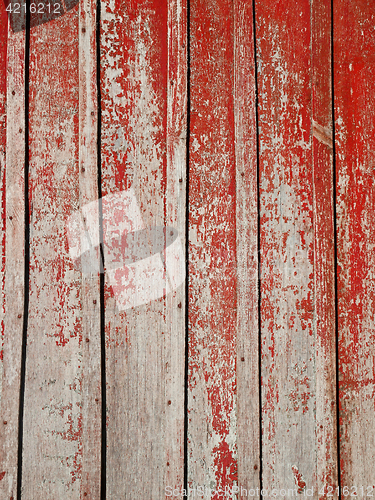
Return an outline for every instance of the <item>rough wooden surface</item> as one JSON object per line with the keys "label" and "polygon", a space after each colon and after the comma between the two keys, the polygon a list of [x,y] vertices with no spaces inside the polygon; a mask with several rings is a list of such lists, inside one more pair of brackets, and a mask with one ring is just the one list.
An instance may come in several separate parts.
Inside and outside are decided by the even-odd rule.
{"label": "rough wooden surface", "polygon": [[302,493],[313,486],[318,497],[317,487],[328,481],[334,484],[336,476],[335,457],[330,454],[335,451],[334,286],[332,243],[334,237],[332,215],[332,155],[330,85],[330,12],[328,3],[303,1],[298,3],[283,1],[274,4],[258,1],[256,7],[259,101],[261,285],[262,351],[262,431],[263,485],[265,489],[295,489]]}
{"label": "rough wooden surface", "polygon": [[317,497],[322,498],[331,493],[333,498],[337,496],[337,491],[333,492],[338,485],[337,422],[336,367],[335,260],[334,215],[333,134],[332,69],[332,49],[331,30],[332,16],[330,0],[311,2],[311,11],[312,116],[313,221],[314,233],[314,293],[315,297],[314,312],[315,349],[316,391],[316,418],[315,427],[317,448],[316,461],[316,477]]}
{"label": "rough wooden surface", "polygon": [[[202,486],[217,491],[233,486],[237,478],[236,415],[236,189],[236,180],[233,81],[233,2],[212,0],[197,0],[191,3],[191,114],[189,208],[189,320],[188,479],[191,486]],[[212,498],[223,498],[223,493],[216,493]]]}
{"label": "rough wooden surface", "polygon": [[235,142],[236,174],[236,257],[237,279],[237,426],[238,484],[248,491],[260,487],[261,466],[260,459],[259,359],[259,303],[258,266],[259,262],[258,233],[258,196],[256,98],[254,30],[253,7],[252,2],[235,1],[234,6],[234,89]]}
{"label": "rough wooden surface", "polygon": [[[25,83],[25,17],[17,18],[19,32],[10,30],[3,2],[0,11],[0,161],[1,208],[0,499],[21,499],[17,489],[22,336],[27,325],[26,375],[22,430],[22,499],[169,499],[168,491],[187,485],[205,487],[204,500],[231,498],[250,498],[249,490],[293,489],[301,499],[308,488],[314,488],[313,498],[337,498],[339,464],[344,497],[356,485],[359,498],[373,492],[374,427],[374,285],[374,108],[375,14],[370,0],[262,1],[190,0],[190,123],[187,119],[188,0],[118,0],[101,2],[100,40],[96,40],[96,1],[84,0],[64,15],[30,30],[30,81]],[[113,276],[127,273],[106,268],[104,298],[101,294],[98,261],[86,273],[72,264],[66,227],[69,216],[103,196],[108,199],[132,187],[144,227],[167,226],[177,229],[183,249],[187,233],[189,282],[168,293],[158,293],[172,284],[163,253],[155,279],[145,290],[157,299],[123,311]],[[30,282],[25,290],[25,107],[29,99]],[[136,214],[123,212],[116,221],[103,220],[103,234],[130,219]],[[105,357],[106,388],[102,386],[102,353]],[[248,489],[248,494],[232,494],[235,485]],[[26,293],[30,299],[28,317],[24,317]],[[188,131],[190,153],[187,171],[186,151]],[[337,416],[337,375],[339,383],[339,420]],[[179,273],[178,258],[170,269]],[[333,104],[336,134],[333,138]]]}
{"label": "rough wooden surface", "polygon": [[[126,2],[118,0],[111,4],[102,3],[101,67],[102,117],[102,153],[103,197],[133,187],[145,227],[172,224],[184,238],[185,218],[186,161],[185,156],[186,126],[186,3],[180,0]],[[181,487],[183,480],[184,369],[185,333],[184,285],[167,296],[125,311],[118,311],[116,298],[107,281],[105,302],[107,386],[107,493],[109,498],[164,498],[166,486]]]}
{"label": "rough wooden surface", "polygon": [[84,370],[88,347],[83,337],[84,331],[82,315],[82,274],[74,269],[69,255],[66,231],[67,219],[72,212],[80,209],[81,203],[90,188],[90,180],[80,193],[79,154],[79,104],[79,61],[78,10],[74,9],[64,16],[32,29],[30,37],[30,71],[29,86],[30,112],[29,116],[30,178],[29,188],[30,206],[30,278],[27,359],[26,368],[24,434],[23,449],[23,498],[69,498],[73,500],[80,498],[83,444],[83,410]]}
{"label": "rough wooden surface", "polygon": [[[24,229],[25,215],[24,184],[25,150],[25,38],[24,32],[14,33],[7,29],[7,57],[1,64],[6,63],[6,157],[1,159],[2,175],[6,185],[2,197],[5,221],[5,265],[3,269],[4,283],[4,312],[2,358],[2,370],[0,436],[1,467],[0,496],[4,498],[15,497],[17,492],[17,476],[19,425],[19,404],[21,369],[21,359],[24,313],[24,261],[25,233]],[[2,47],[3,56],[6,50]],[[5,23],[1,26],[7,28]]]}
{"label": "rough wooden surface", "polygon": [[355,3],[344,0],[334,0],[334,6],[335,116],[336,128],[337,208],[338,308],[340,392],[340,431],[341,485],[349,487],[350,495],[355,492],[352,487],[357,486],[357,495],[363,495],[359,488],[363,486],[365,495],[373,495],[375,443],[374,430],[375,423],[374,402],[375,339],[374,334],[374,269],[375,261],[374,212],[375,208],[374,163],[375,140],[374,129],[374,112],[375,14],[372,2],[361,0]]}
{"label": "rough wooden surface", "polygon": [[[82,380],[81,384],[82,398],[82,452],[80,476],[81,480],[80,498],[100,499],[101,490],[101,469],[102,435],[101,431],[102,411],[101,363],[100,281],[97,271],[100,265],[95,265],[91,273],[82,275],[82,292],[81,296],[82,318]],[[79,176],[80,207],[97,200],[99,194],[98,187],[98,149],[97,145],[98,133],[96,23],[96,2],[85,0],[80,4],[79,19]]]}

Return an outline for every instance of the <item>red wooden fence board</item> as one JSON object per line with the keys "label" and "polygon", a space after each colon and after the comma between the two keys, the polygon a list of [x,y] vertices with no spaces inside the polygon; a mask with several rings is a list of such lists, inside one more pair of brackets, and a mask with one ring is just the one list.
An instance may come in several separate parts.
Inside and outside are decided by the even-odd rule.
{"label": "red wooden fence board", "polygon": [[375,194],[373,181],[374,173],[374,110],[375,14],[372,2],[365,1],[351,2],[334,0],[335,119],[336,123],[337,215],[338,304],[340,394],[341,485],[349,487],[350,494],[354,493],[353,486],[358,488],[358,496],[363,494],[359,487],[364,487],[364,496],[373,493],[371,487],[375,487],[374,472],[375,441],[373,432],[375,423],[374,402],[374,350],[375,346],[374,327],[374,293],[373,271],[375,262],[374,243],[374,222]]}
{"label": "red wooden fence board", "polygon": [[[332,241],[333,237],[332,206],[332,153],[329,148],[331,116],[329,80],[321,77],[321,66],[330,78],[330,11],[323,2],[295,2],[281,1],[276,4],[256,2],[256,16],[259,95],[260,193],[261,316],[262,332],[262,431],[263,488],[295,489],[301,494],[311,488],[318,489],[335,479],[335,457],[330,454],[335,448],[335,416],[334,341],[334,294]],[[316,134],[314,127],[324,132]],[[329,138],[322,140],[325,133]]]}
{"label": "red wooden fence board", "polygon": [[316,423],[317,461],[316,468],[319,499],[329,494],[338,484],[338,456],[336,374],[336,325],[335,288],[334,187],[333,164],[332,63],[331,58],[332,50],[331,29],[332,17],[330,1],[312,2],[311,18],[312,22],[312,136],[313,187],[314,268],[315,310],[314,320],[316,335]]}
{"label": "red wooden fence board", "polygon": [[[233,2],[209,0],[191,2],[191,119],[189,189],[189,397],[188,401],[189,423],[189,483],[193,486],[203,486],[218,491],[234,485],[237,478],[236,421],[236,171],[234,141],[233,60]],[[214,493],[212,498],[224,498],[223,493]]]}
{"label": "red wooden fence board", "polygon": [[[145,226],[173,225],[184,238],[185,229],[186,67],[186,3],[180,0],[117,2],[102,4],[101,65],[102,119],[102,155],[103,197],[133,187]],[[107,281],[106,298],[107,429],[108,433],[107,464],[107,489],[109,498],[119,498],[125,494],[130,498],[164,498],[166,487],[181,488],[183,481],[184,370],[185,332],[184,305],[184,287],[139,308],[121,311],[116,304],[116,298]]]}

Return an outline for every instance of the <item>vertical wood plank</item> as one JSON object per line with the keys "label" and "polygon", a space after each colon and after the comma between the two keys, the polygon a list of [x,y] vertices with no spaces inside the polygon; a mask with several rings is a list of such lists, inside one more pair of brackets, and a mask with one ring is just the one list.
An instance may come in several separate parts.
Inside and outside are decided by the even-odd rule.
{"label": "vertical wood plank", "polygon": [[[375,203],[374,170],[375,156],[374,111],[375,15],[373,3],[366,0],[351,2],[344,0],[334,0],[334,80],[336,136],[337,208],[338,306],[339,356],[341,483],[353,494],[352,485],[357,487],[359,496],[372,495],[374,486],[375,424],[374,401],[375,344],[374,327],[374,267],[375,263],[374,242],[374,223]],[[364,493],[358,489],[363,486]]]}
{"label": "vertical wood plank", "polygon": [[[162,226],[172,224],[183,237],[185,230],[185,211],[186,69],[186,3],[180,0],[167,1],[143,0],[128,2],[118,0],[112,3],[102,2],[102,30],[101,43],[102,65],[102,185],[104,197],[133,188],[145,227]],[[105,309],[106,331],[107,424],[108,439],[107,458],[107,494],[109,498],[165,498],[167,486],[181,488],[183,480],[184,362],[184,286],[167,295],[126,310],[119,309],[107,272]],[[130,219],[134,214],[124,212],[121,217]],[[155,279],[155,288],[162,284]],[[129,285],[125,281],[123,292]]]}
{"label": "vertical wood plank", "polygon": [[318,486],[336,486],[335,449],[335,395],[334,368],[335,330],[333,246],[332,155],[330,88],[330,11],[328,2],[281,2],[276,3],[256,2],[259,103],[261,253],[262,341],[263,489],[293,489],[301,495],[309,488],[314,488],[314,496],[318,496]]}
{"label": "vertical wood plank", "polygon": [[236,410],[236,185],[234,108],[233,91],[234,87],[233,68],[234,34],[233,18],[234,14],[232,1],[194,0],[191,4],[191,123],[190,152],[189,215],[189,392],[188,405],[189,419],[188,438],[189,454],[188,458],[189,486],[209,488],[217,493],[205,493],[205,498],[224,498],[225,488],[232,488],[237,482]]}
{"label": "vertical wood plank", "polygon": [[[5,277],[4,290],[5,300],[3,342],[2,352],[3,368],[2,378],[0,434],[1,466],[0,496],[4,498],[17,497],[17,477],[19,426],[19,403],[24,312],[24,259],[25,237],[24,224],[25,220],[24,189],[25,149],[25,37],[24,30],[14,34],[5,23],[7,40],[7,55],[2,62],[6,67],[6,166],[2,164],[2,175],[5,175],[5,223]],[[23,14],[19,16],[18,23],[26,22]]]}
{"label": "vertical wood plank", "polygon": [[333,113],[332,90],[332,41],[331,36],[332,16],[330,0],[311,2],[312,98],[312,120],[313,202],[314,247],[314,290],[315,294],[314,315],[314,330],[316,334],[316,358],[315,362],[316,380],[316,434],[317,444],[316,467],[316,484],[319,498],[332,492],[332,498],[337,497],[337,491],[333,492],[338,485],[337,429],[336,370],[336,311],[335,282],[334,193],[333,160]]}
{"label": "vertical wood plank", "polygon": [[[100,349],[98,275],[84,276],[74,266],[69,254],[67,231],[68,218],[86,202],[97,197],[97,173],[95,149],[96,136],[94,28],[93,5],[84,2],[80,26],[78,8],[73,9],[58,19],[32,29],[30,39],[30,143],[30,179],[29,188],[30,210],[30,284],[23,454],[23,497],[43,499],[67,498],[76,499],[99,494],[100,420]],[[86,29],[85,36],[79,37],[79,27]]]}
{"label": "vertical wood plank", "polygon": [[1,292],[0,305],[0,336],[1,340],[0,351],[0,406],[1,404],[1,393],[3,370],[3,353],[4,331],[5,299],[5,258],[6,214],[5,194],[6,194],[5,176],[6,156],[6,108],[7,86],[7,51],[8,29],[8,18],[5,9],[5,4],[1,4],[0,7],[0,182],[1,190],[0,213],[1,220],[0,223],[0,252],[1,256],[0,273],[1,279],[0,288]]}
{"label": "vertical wood plank", "polygon": [[[168,0],[168,39],[167,134],[166,139],[167,147],[166,210],[166,223],[170,226],[176,228],[180,236],[182,247],[186,248],[186,199],[187,177],[186,173],[187,125],[187,0]],[[181,489],[184,483],[184,454],[185,450],[184,431],[185,354],[186,297],[184,283],[182,291],[168,295],[166,299],[166,335],[165,340],[166,386],[165,399],[174,403],[170,405],[166,427],[165,441],[166,453],[166,466],[164,470],[164,487],[169,486],[174,489]]]}
{"label": "vertical wood plank", "polygon": [[[260,419],[259,396],[260,387],[259,374],[259,328],[258,245],[258,196],[256,98],[253,2],[235,1],[234,6],[234,100],[235,126],[236,186],[236,226],[237,230],[236,247],[237,279],[237,425],[238,483],[248,494],[251,489],[255,490],[260,487]],[[240,489],[239,498],[242,498]]]}
{"label": "vertical wood plank", "polygon": [[[100,498],[101,484],[101,449],[102,445],[101,424],[102,417],[101,356],[100,282],[97,270],[100,269],[98,260],[90,272],[82,275],[82,395],[82,461],[80,498]],[[80,3],[79,20],[79,169],[80,204],[82,206],[97,200],[99,194],[98,187],[98,153],[97,142],[98,138],[97,67],[96,12],[96,1],[85,0]]]}

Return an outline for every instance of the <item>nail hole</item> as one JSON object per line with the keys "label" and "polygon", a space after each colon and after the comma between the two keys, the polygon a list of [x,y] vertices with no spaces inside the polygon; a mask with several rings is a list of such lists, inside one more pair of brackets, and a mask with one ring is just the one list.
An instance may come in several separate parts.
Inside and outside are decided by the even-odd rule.
{"label": "nail hole", "polygon": [[181,302],[178,304],[178,308],[182,308],[182,303]]}
{"label": "nail hole", "polygon": [[180,178],[179,181],[181,184],[183,182],[182,178]]}
{"label": "nail hole", "polygon": [[257,470],[258,468],[258,466],[256,465],[254,465],[254,470]]}
{"label": "nail hole", "polygon": [[243,357],[241,357],[241,361],[244,362],[245,360],[245,358]]}
{"label": "nail hole", "polygon": [[93,303],[96,304],[98,302],[95,300],[93,300]]}
{"label": "nail hole", "polygon": [[19,132],[20,133],[22,133],[22,129],[20,127]]}
{"label": "nail hole", "polygon": [[92,110],[91,115],[94,116],[95,112],[94,114],[94,110],[93,112]]}
{"label": "nail hole", "polygon": [[[85,33],[86,32],[86,28],[83,27],[82,29],[82,33]],[[86,495],[86,494],[85,493],[85,495]]]}
{"label": "nail hole", "polygon": [[3,421],[3,424],[6,425],[7,425],[7,421]]}
{"label": "nail hole", "polygon": [[20,314],[18,314],[18,318],[21,318],[23,316]]}
{"label": "nail hole", "polygon": [[89,338],[86,338],[86,342],[88,343],[89,342]]}
{"label": "nail hole", "polygon": [[169,400],[168,403],[168,405],[171,405],[171,400]]}
{"label": "nail hole", "polygon": [[168,461],[166,465],[169,466],[170,464]]}
{"label": "nail hole", "polygon": [[85,168],[83,168],[82,167],[81,172],[85,172]]}
{"label": "nail hole", "polygon": [[12,95],[15,95],[15,91],[12,91]]}

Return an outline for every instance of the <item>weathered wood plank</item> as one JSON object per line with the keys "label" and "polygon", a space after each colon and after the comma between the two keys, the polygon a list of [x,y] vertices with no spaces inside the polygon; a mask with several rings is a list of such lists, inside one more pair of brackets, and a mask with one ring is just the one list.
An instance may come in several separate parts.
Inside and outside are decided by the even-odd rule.
{"label": "weathered wood plank", "polygon": [[[171,224],[184,236],[185,175],[186,65],[186,2],[159,0],[127,2],[119,0],[112,3],[102,2],[102,34],[101,43],[102,65],[102,156],[103,200],[126,189],[129,197],[135,195],[136,205],[118,211],[118,222],[124,231]],[[184,286],[159,299],[159,289],[168,287],[163,273],[156,275],[158,256],[155,257],[155,267],[141,279],[136,275],[131,283],[126,280],[143,264],[136,263],[123,270],[106,270],[106,296],[107,430],[107,494],[109,498],[164,498],[166,486],[181,488],[183,479],[184,363]],[[125,310],[120,299],[128,294],[131,286],[136,288],[132,298],[140,304]],[[140,296],[142,286],[148,297],[155,292],[155,300],[141,301]],[[104,217],[105,239],[113,220]]]}
{"label": "weathered wood plank", "polygon": [[[187,177],[186,173],[187,125],[187,0],[168,0],[168,69],[167,80],[168,84],[167,97],[167,134],[166,138],[167,150],[166,192],[165,196],[166,210],[166,223],[178,230],[183,250],[186,245],[186,197]],[[184,416],[185,360],[185,330],[186,320],[185,316],[186,306],[185,288],[175,293],[168,295],[166,299],[166,332],[165,340],[166,386],[166,400],[173,402],[168,410],[167,431],[165,438],[166,457],[167,461],[164,471],[164,485],[176,489],[180,489],[184,483],[184,426],[185,420]],[[173,273],[181,273],[181,268]],[[182,267],[186,267],[185,260]]]}
{"label": "weathered wood plank", "polygon": [[256,111],[255,54],[253,24],[253,2],[235,1],[234,6],[234,94],[236,175],[236,227],[237,297],[237,427],[238,483],[249,495],[251,489],[255,490],[260,487],[260,419],[259,396],[260,387],[259,374],[259,328],[258,249],[258,190],[257,167],[257,134]]}
{"label": "weathered wood plank", "polygon": [[[337,207],[338,303],[340,414],[341,485],[349,487],[350,494],[355,493],[350,487],[357,486],[359,496],[373,495],[374,477],[375,435],[374,390],[375,354],[374,317],[375,312],[374,293],[375,238],[374,226],[375,200],[374,173],[375,155],[374,103],[375,89],[374,74],[375,52],[375,15],[373,2],[365,0],[351,2],[344,0],[334,0],[334,80],[336,136]],[[364,493],[358,489],[363,486]]]}
{"label": "weathered wood plank", "polygon": [[331,486],[335,481],[335,457],[329,454],[335,451],[334,348],[335,344],[333,250],[332,162],[331,115],[329,80],[330,70],[330,11],[328,2],[280,2],[276,4],[258,1],[256,7],[259,100],[261,255],[262,398],[263,428],[263,487],[267,490],[295,489],[301,493],[314,487],[314,497],[318,496],[317,487],[327,480]]}
{"label": "weathered wood plank", "polygon": [[[2,357],[3,370],[2,374],[0,452],[1,461],[0,470],[2,478],[0,482],[0,497],[5,498],[15,498],[17,494],[19,421],[19,405],[24,308],[24,259],[25,237],[24,173],[25,165],[25,35],[23,31],[13,34],[2,15],[3,26],[5,30],[5,36],[8,37],[7,48],[3,46],[2,51],[5,58],[0,63],[6,67],[6,165],[2,162],[1,167],[3,179],[5,183],[2,199],[5,218],[5,269],[4,293],[5,297]],[[24,14],[17,20],[20,24],[25,21]]]}
{"label": "weathered wood plank", "polygon": [[[98,258],[90,273],[83,273],[82,278],[82,398],[82,462],[80,498],[86,498],[99,499],[101,488],[101,449],[102,445],[101,426],[102,415],[101,356],[100,283],[98,271],[99,267]],[[96,21],[96,1],[90,0],[84,0],[80,3],[79,28],[79,173],[80,201],[81,207],[96,200],[99,194],[98,187],[98,156],[97,141],[98,137],[97,68]]]}
{"label": "weathered wood plank", "polygon": [[330,0],[315,0],[311,3],[312,75],[312,119],[313,197],[314,253],[314,292],[315,296],[314,313],[314,330],[316,334],[316,357],[315,361],[316,393],[316,434],[317,444],[316,467],[316,478],[317,496],[322,499],[324,495],[332,494],[332,498],[337,497],[337,491],[333,493],[338,484],[337,432],[336,369],[336,321],[335,286],[334,189],[333,164],[333,114],[332,91],[332,47],[331,30],[332,16]]}
{"label": "weathered wood plank", "polygon": [[[189,450],[188,463],[189,483],[191,487],[204,487],[217,491],[232,487],[237,482],[236,413],[236,186],[234,106],[233,52],[234,48],[233,4],[229,1],[196,0],[191,3],[191,111],[189,213],[189,391],[188,404],[189,419],[188,436]],[[224,498],[224,493],[205,494],[205,498]]]}
{"label": "weathered wood plank", "polygon": [[[99,333],[98,308],[92,302],[98,295],[98,276],[83,277],[79,270],[74,269],[69,253],[67,226],[69,216],[91,198],[96,198],[95,185],[97,175],[95,155],[95,96],[93,86],[94,58],[92,42],[95,19],[88,20],[82,11],[81,27],[86,24],[86,36],[79,41],[79,15],[77,7],[55,20],[32,29],[30,39],[30,142],[30,182],[29,187],[30,211],[30,293],[25,398],[25,410],[23,454],[23,497],[43,499],[69,498],[73,500],[84,497],[84,493],[98,494],[98,463],[90,473],[90,462],[98,459],[100,406],[94,399],[100,394],[98,366]],[[87,441],[90,430],[94,432]]]}
{"label": "weathered wood plank", "polygon": [[1,188],[0,215],[1,219],[0,224],[0,252],[1,256],[0,273],[1,278],[0,287],[1,292],[0,305],[0,336],[1,340],[0,353],[0,406],[1,404],[1,393],[3,370],[3,353],[4,331],[5,299],[5,248],[6,226],[6,213],[5,184],[6,180],[5,176],[6,154],[6,109],[7,87],[7,51],[8,29],[8,18],[5,9],[5,4],[1,4],[0,7],[0,184]]}

